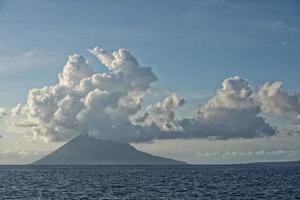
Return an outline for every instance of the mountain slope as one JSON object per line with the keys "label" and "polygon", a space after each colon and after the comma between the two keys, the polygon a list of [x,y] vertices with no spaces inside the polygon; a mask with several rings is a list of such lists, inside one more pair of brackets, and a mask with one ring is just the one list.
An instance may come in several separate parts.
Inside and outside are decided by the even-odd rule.
{"label": "mountain slope", "polygon": [[33,163],[33,165],[123,165],[121,164],[128,165],[143,164],[147,165],[156,164],[187,164],[183,162],[161,157],[156,156],[136,150],[134,147],[128,144],[108,141],[98,140],[85,136],[78,136],[58,149],[52,153]]}

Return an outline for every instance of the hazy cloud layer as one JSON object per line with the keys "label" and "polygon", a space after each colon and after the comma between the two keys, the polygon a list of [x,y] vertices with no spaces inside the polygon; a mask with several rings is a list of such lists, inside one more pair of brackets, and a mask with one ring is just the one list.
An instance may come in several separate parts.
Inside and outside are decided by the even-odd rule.
{"label": "hazy cloud layer", "polygon": [[[17,71],[22,71],[34,68],[38,66],[40,67],[46,65],[53,63],[54,63],[54,59],[50,57],[45,55],[45,53],[39,51],[31,50],[20,51],[18,50],[10,50],[9,46],[5,45],[4,43],[0,44],[1,48],[0,53],[0,74],[3,74],[14,73]],[[49,56],[49,51],[48,54]]]}
{"label": "hazy cloud layer", "polygon": [[103,65],[107,67],[109,71],[105,73],[96,72],[81,55],[70,55],[66,64],[58,77],[59,82],[55,85],[36,88],[30,90],[25,104],[19,104],[11,110],[11,118],[16,126],[31,128],[35,138],[41,138],[52,141],[65,141],[79,134],[89,135],[98,138],[126,142],[132,142],[149,141],[155,139],[182,138],[206,138],[217,139],[250,138],[276,135],[276,129],[267,123],[262,116],[262,112],[295,112],[299,115],[299,94],[291,95],[283,91],[279,82],[267,83],[256,91],[251,87],[248,81],[239,77],[232,77],[224,80],[221,87],[216,93],[205,105],[195,109],[195,117],[181,119],[176,116],[176,108],[184,106],[185,100],[174,93],[167,97],[161,102],[154,103],[148,106],[143,105],[143,97],[147,95],[152,83],[157,80],[150,67],[142,67],[134,56],[127,49],[120,49],[112,53],[96,47],[89,51],[97,57]]}
{"label": "hazy cloud layer", "polygon": [[4,118],[7,114],[7,113],[4,108],[0,108],[0,120],[3,116]]}

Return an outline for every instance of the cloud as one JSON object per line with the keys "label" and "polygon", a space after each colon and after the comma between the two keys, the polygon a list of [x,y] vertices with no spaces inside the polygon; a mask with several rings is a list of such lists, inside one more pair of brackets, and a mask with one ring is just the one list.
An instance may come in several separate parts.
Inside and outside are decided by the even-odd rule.
{"label": "cloud", "polygon": [[141,109],[142,97],[150,87],[150,84],[156,80],[156,76],[152,73],[151,68],[141,67],[136,59],[126,49],[121,49],[111,54],[96,47],[91,52],[96,55],[103,64],[109,69],[109,73],[97,73],[90,67],[84,57],[76,54],[70,55],[62,73],[58,74],[59,83],[55,85],[31,89],[28,95],[27,101],[24,105],[19,104],[11,111],[14,121],[23,121],[22,125],[35,124],[32,128],[35,137],[42,138],[53,141],[60,141],[67,140],[79,134],[84,134],[91,135],[105,139],[116,140],[126,140],[128,132],[136,131],[129,118]]}
{"label": "cloud", "polygon": [[215,133],[215,136],[219,138],[225,138],[240,137],[247,138],[263,136],[270,136],[275,134],[275,129],[268,124],[263,117],[259,116],[261,112],[260,108],[257,104],[256,106],[253,96],[254,93],[248,81],[239,77],[232,77],[224,80],[222,84],[222,88],[209,100],[207,104],[200,108],[199,113],[199,120],[216,127],[215,129],[220,131],[220,133]]}
{"label": "cloud", "polygon": [[0,155],[5,158],[12,152],[10,150],[6,150],[1,152],[0,151]]}
{"label": "cloud", "polygon": [[277,82],[270,83],[266,83],[260,88],[258,92],[255,96],[256,100],[260,105],[260,106],[264,112],[269,113],[283,114],[285,113],[294,112],[300,115],[300,93],[290,94],[283,90],[282,85],[283,87],[283,82],[275,81]]}
{"label": "cloud", "polygon": [[178,120],[176,120],[174,110],[184,104],[185,100],[175,94],[173,94],[165,98],[163,102],[159,102],[155,104],[151,105],[148,106],[145,113],[141,116],[136,117],[138,118],[133,119],[134,122],[138,124],[143,124],[147,126],[150,124],[157,126],[160,130],[165,131],[182,131],[182,128],[179,124]]}
{"label": "cloud", "polygon": [[24,157],[35,155],[37,155],[37,152],[31,152],[22,150],[18,151],[5,150],[1,152],[0,153],[0,157],[5,158],[9,158]]}
{"label": "cloud", "polygon": [[63,69],[63,72],[58,74],[59,81],[59,85],[68,87],[69,88],[73,88],[79,85],[80,81],[85,78],[90,76],[96,72],[93,69],[88,66],[88,62],[85,59],[85,58],[77,54],[73,54],[75,55],[70,55],[68,60],[66,64]]}
{"label": "cloud", "polygon": [[4,108],[0,108],[0,118],[7,116],[8,113],[7,112]]}
{"label": "cloud", "polygon": [[228,151],[222,152],[218,151],[214,152],[200,152],[196,155],[199,157],[222,157],[220,156],[232,157],[243,156],[250,157],[254,156],[259,157],[263,157],[270,158],[270,156],[282,157],[286,157],[290,156],[294,154],[298,154],[299,153],[299,149],[281,149],[277,150],[268,150],[270,151],[264,150],[250,151],[244,152]]}
{"label": "cloud", "polygon": [[144,96],[148,94],[152,83],[158,80],[150,68],[141,66],[136,58],[127,49],[120,49],[112,53],[96,47],[90,50],[109,71],[105,73],[99,73],[90,66],[85,58],[76,54],[69,56],[67,62],[62,71],[58,76],[58,83],[54,85],[31,89],[28,94],[27,103],[19,104],[11,110],[11,118],[16,126],[31,128],[34,138],[40,138],[50,141],[66,141],[80,134],[88,135],[97,138],[125,142],[133,142],[150,141],[156,139],[187,138],[205,138],[216,139],[253,138],[274,136],[277,132],[276,127],[270,125],[262,115],[267,112],[289,112],[293,111],[299,113],[299,94],[291,95],[282,90],[280,83],[265,84],[256,91],[247,80],[236,76],[224,79],[220,89],[210,98],[206,104],[195,109],[194,115],[188,118],[179,118],[176,113],[178,108],[184,106],[186,100],[175,93],[167,96],[164,100],[145,106],[143,102]]}
{"label": "cloud", "polygon": [[19,155],[22,156],[26,156],[30,153],[26,151],[20,151],[16,153]]}
{"label": "cloud", "polygon": [[185,102],[183,99],[174,94],[168,97],[162,102],[157,103],[148,107],[145,113],[136,118],[135,122],[140,124],[145,127],[150,125],[160,130],[153,130],[152,132],[160,131],[161,134],[155,135],[156,139],[165,138],[202,138],[221,139],[244,138],[250,138],[276,135],[276,129],[267,123],[263,117],[259,116],[261,112],[260,108],[255,102],[253,98],[253,90],[247,80],[237,77],[233,77],[223,80],[222,87],[205,105],[201,106],[196,117],[192,118],[178,119],[175,114],[174,110]]}
{"label": "cloud", "polygon": [[294,134],[298,134],[300,130],[300,94],[299,92],[291,94],[283,90],[283,82],[276,81],[272,83],[266,83],[261,87],[259,89],[257,93],[254,98],[255,98],[256,102],[261,108],[264,113],[266,113],[277,116],[285,116],[288,120],[288,127],[284,131],[290,135]]}
{"label": "cloud", "polygon": [[31,69],[37,67],[46,66],[54,61],[49,56],[49,52],[48,54],[41,52],[33,50],[17,51],[19,50],[11,50],[5,45],[4,44],[2,49],[1,47],[0,53],[1,51],[0,58],[0,74],[14,73],[17,71]]}

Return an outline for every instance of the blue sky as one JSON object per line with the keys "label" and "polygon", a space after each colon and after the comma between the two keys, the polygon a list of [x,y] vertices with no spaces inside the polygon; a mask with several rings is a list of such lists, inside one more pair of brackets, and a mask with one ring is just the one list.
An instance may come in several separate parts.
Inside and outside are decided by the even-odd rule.
{"label": "blue sky", "polygon": [[283,80],[288,90],[296,89],[300,82],[299,76],[300,72],[300,15],[299,11],[300,5],[299,1],[232,1],[215,0],[211,1],[162,1],[158,2],[144,1],[59,1],[50,0],[46,1],[1,1],[0,3],[0,21],[1,25],[0,34],[0,76],[1,104],[11,105],[24,99],[29,88],[38,87],[56,82],[56,76],[66,61],[68,54],[79,53],[88,58],[92,65],[98,69],[102,70],[96,60],[85,50],[97,45],[106,49],[127,48],[138,58],[142,65],[152,67],[159,79],[157,86],[171,91],[213,92],[218,88],[223,79],[230,76],[238,75],[248,79],[254,86],[266,81]]}
{"label": "blue sky", "polygon": [[[268,81],[283,81],[285,89],[290,92],[300,91],[300,2],[296,0],[255,0],[251,1],[225,0],[165,0],[161,1],[131,0],[126,1],[116,0],[97,1],[75,0],[0,0],[0,107],[14,107],[17,103],[26,101],[27,90],[57,83],[57,75],[66,63],[69,54],[77,53],[83,55],[96,70],[101,72],[108,70],[86,49],[98,46],[112,52],[120,48],[126,48],[137,58],[142,66],[151,67],[158,79],[154,86],[161,96],[165,95],[165,91],[176,92],[183,96],[194,105],[201,104],[214,95],[224,79],[234,76],[239,76],[249,80],[255,88]],[[231,140],[227,141],[193,140],[166,140],[145,144],[136,144],[137,148],[155,154],[184,160],[193,163],[223,163],[277,160],[300,160],[299,134],[291,137],[285,135],[270,139]],[[29,162],[50,152],[62,144],[51,143],[47,147],[43,144],[25,143],[22,130],[8,129],[0,131],[4,136],[0,142],[0,164]],[[277,124],[285,124],[284,120],[276,118]],[[196,108],[190,108],[178,112],[186,112]],[[178,146],[189,146],[185,149],[179,149]],[[15,134],[8,134],[11,130]]]}

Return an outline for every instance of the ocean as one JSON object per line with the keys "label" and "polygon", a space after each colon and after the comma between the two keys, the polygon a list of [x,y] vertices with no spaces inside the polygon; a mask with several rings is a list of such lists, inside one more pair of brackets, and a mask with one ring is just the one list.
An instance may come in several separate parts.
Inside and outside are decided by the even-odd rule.
{"label": "ocean", "polygon": [[139,199],[185,199],[189,200],[196,199],[212,200],[243,199],[286,200],[300,199],[300,166],[288,165],[281,166],[263,165],[254,166],[250,165],[214,166],[184,165],[182,166],[0,166],[0,199],[55,199]]}

